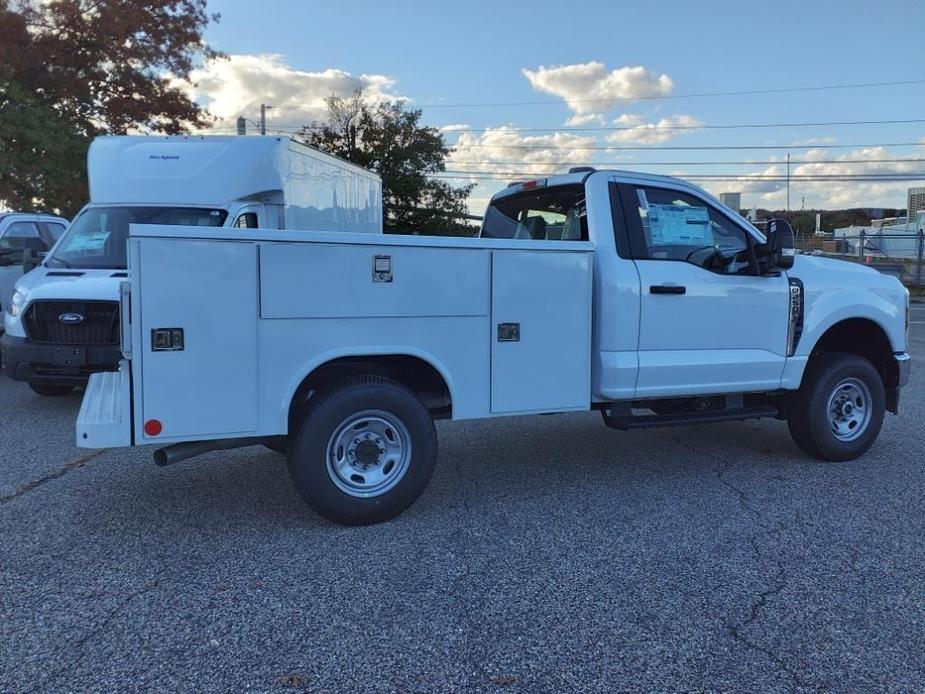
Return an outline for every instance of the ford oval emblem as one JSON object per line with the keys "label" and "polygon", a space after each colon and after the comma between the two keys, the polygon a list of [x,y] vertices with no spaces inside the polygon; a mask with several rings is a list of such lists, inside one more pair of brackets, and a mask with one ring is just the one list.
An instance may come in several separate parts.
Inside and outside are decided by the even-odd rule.
{"label": "ford oval emblem", "polygon": [[85,320],[85,316],[82,314],[74,312],[66,312],[59,315],[58,318],[59,322],[70,325],[75,325],[81,323]]}

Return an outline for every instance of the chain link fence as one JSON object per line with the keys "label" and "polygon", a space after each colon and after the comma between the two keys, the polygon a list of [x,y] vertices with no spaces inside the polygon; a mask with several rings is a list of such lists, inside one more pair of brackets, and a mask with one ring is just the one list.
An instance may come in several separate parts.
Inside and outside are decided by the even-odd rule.
{"label": "chain link fence", "polygon": [[856,235],[832,236],[819,237],[812,235],[799,235],[796,240],[797,249],[801,253],[835,258],[860,263],[895,276],[908,286],[921,287],[925,284],[925,264],[923,264],[923,251],[925,251],[925,232],[895,233],[866,232],[862,231]]}

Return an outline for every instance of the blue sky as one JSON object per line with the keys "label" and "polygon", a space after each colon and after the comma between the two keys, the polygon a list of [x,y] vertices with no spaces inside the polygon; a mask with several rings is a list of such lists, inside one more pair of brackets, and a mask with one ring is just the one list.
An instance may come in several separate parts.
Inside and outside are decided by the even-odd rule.
{"label": "blue sky", "polygon": [[[622,167],[677,174],[752,175],[740,181],[703,182],[710,191],[743,190],[743,205],[783,206],[783,183],[754,178],[779,175],[785,169],[772,161],[789,153],[796,163],[790,171],[796,176],[925,172],[925,162],[881,162],[880,159],[925,158],[925,147],[807,149],[797,143],[849,145],[920,142],[925,134],[925,123],[712,130],[701,126],[925,118],[925,84],[753,95],[684,97],[700,93],[925,79],[925,44],[914,27],[925,27],[925,3],[895,0],[883,2],[665,2],[501,3],[349,2],[211,0],[208,9],[222,13],[222,21],[207,31],[207,41],[233,57],[222,66],[206,66],[197,76],[196,96],[220,117],[218,128],[227,127],[240,112],[255,119],[261,102],[275,104],[268,123],[284,131],[320,116],[322,97],[360,87],[373,98],[401,96],[423,110],[427,124],[492,129],[485,132],[446,132],[447,141],[464,143],[447,167],[455,171],[483,171],[506,178],[507,173],[547,173],[566,169],[566,162],[619,162]],[[846,206],[904,206],[907,182],[791,181],[791,207]],[[655,146],[791,146],[781,150],[707,150],[595,151],[580,147]],[[505,181],[482,180],[472,202],[475,208]],[[762,160],[760,165],[695,165],[691,162],[736,162]],[[568,127],[620,127],[624,130],[574,131]],[[526,105],[464,106],[548,101]],[[685,162],[654,167],[647,162]]]}

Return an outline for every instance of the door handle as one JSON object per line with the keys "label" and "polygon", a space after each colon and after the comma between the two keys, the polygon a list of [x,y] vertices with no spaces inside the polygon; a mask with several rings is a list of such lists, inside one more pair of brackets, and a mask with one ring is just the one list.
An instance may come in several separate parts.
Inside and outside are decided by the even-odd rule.
{"label": "door handle", "polygon": [[660,285],[651,285],[649,289],[651,294],[669,294],[680,295],[686,293],[686,287],[679,285],[671,285],[664,284]]}

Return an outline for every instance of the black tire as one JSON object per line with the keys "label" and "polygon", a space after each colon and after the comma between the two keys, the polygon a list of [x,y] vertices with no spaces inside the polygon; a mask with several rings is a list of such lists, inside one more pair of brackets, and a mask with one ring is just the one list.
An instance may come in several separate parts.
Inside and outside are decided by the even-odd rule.
{"label": "black tire", "polygon": [[[290,474],[297,491],[316,512],[334,522],[346,525],[365,525],[385,521],[399,515],[417,499],[427,486],[435,467],[437,452],[437,441],[433,420],[419,399],[406,386],[387,378],[376,376],[358,376],[339,383],[312,399],[295,424],[288,460]],[[405,432],[397,434],[399,441],[409,440],[408,453],[401,455],[401,476],[397,475],[392,487],[371,496],[352,495],[341,488],[351,484],[350,480],[338,475],[334,461],[344,446],[337,446],[339,432],[349,432],[348,438],[354,435],[354,429],[346,425],[354,415],[374,417],[377,412],[395,422]],[[367,448],[366,455],[382,460],[388,457]],[[328,459],[329,443],[334,451],[330,463]],[[381,469],[388,470],[390,465],[386,461]],[[362,434],[367,429],[355,429]]]}
{"label": "black tire", "polygon": [[[810,456],[827,461],[843,461],[855,459],[867,451],[877,438],[882,425],[885,409],[884,386],[880,375],[868,360],[852,354],[836,353],[826,353],[814,358],[809,364],[800,389],[791,396],[787,416],[790,433],[797,445]],[[851,440],[843,440],[836,435],[830,423],[829,410],[830,398],[835,397],[835,389],[852,379],[866,386],[869,396],[870,416],[866,423],[856,425],[863,428],[861,433]]]}
{"label": "black tire", "polygon": [[44,384],[42,383],[28,383],[29,386],[33,392],[41,396],[50,397],[59,397],[67,395],[72,392],[74,387],[70,385]]}

